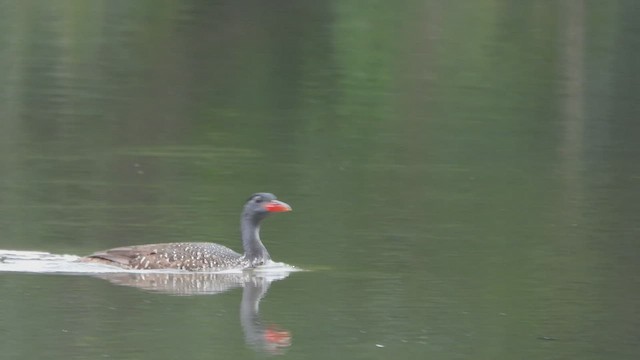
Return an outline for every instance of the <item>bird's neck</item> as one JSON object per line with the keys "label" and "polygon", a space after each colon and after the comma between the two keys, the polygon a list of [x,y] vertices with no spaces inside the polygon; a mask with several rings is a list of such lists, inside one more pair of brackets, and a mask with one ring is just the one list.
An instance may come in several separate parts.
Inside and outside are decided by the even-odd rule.
{"label": "bird's neck", "polygon": [[267,250],[260,240],[260,220],[250,216],[242,214],[241,223],[241,232],[245,258],[255,265],[262,263],[270,259],[270,256]]}

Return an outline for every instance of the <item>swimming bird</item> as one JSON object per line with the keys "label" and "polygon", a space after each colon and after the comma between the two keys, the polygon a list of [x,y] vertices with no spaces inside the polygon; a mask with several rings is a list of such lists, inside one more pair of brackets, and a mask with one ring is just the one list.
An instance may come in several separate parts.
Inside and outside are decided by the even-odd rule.
{"label": "swimming bird", "polygon": [[220,244],[204,242],[190,243],[169,243],[138,245],[121,247],[100,251],[80,259],[80,261],[105,264],[120,267],[126,269],[145,270],[158,269],[177,269],[191,271],[217,271],[237,269],[251,268],[268,263],[271,258],[260,238],[260,227],[262,220],[273,213],[292,211],[290,205],[278,200],[272,193],[254,193],[248,200],[244,206],[241,216],[241,235],[244,254],[240,254]]}

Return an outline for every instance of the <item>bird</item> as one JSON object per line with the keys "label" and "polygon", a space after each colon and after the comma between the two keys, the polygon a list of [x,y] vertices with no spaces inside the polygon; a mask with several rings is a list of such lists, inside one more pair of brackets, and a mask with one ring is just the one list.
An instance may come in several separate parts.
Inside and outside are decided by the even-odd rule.
{"label": "bird", "polygon": [[241,216],[241,236],[244,253],[242,254],[220,244],[208,242],[198,242],[194,243],[184,242],[166,243],[126,246],[100,251],[84,257],[80,258],[81,262],[97,263],[119,267],[124,269],[141,270],[173,269],[191,271],[219,271],[252,268],[266,264],[271,260],[270,255],[260,238],[260,226],[262,221],[272,213],[287,212],[293,210],[286,202],[278,201],[275,195],[265,192],[252,194],[245,204]]}

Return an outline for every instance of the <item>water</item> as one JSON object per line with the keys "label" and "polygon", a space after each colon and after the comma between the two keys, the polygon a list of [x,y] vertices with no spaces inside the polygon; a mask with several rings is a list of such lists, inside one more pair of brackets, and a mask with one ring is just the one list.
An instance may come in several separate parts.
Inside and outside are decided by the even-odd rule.
{"label": "water", "polygon": [[[0,244],[4,261],[0,263],[0,358],[238,359],[274,356],[296,359],[480,358],[495,359],[637,359],[640,354],[639,280],[640,148],[640,97],[638,23],[640,8],[635,1],[589,2],[569,0],[550,3],[492,1],[458,2],[432,1],[358,3],[349,1],[220,2],[32,1],[0,2]],[[75,268],[74,257],[117,246],[176,241],[214,241],[240,251],[239,214],[246,197],[257,191],[274,192],[294,210],[265,220],[262,237],[274,260],[307,271],[228,274],[108,273],[103,269]],[[31,251],[30,258],[15,262],[16,251]]]}

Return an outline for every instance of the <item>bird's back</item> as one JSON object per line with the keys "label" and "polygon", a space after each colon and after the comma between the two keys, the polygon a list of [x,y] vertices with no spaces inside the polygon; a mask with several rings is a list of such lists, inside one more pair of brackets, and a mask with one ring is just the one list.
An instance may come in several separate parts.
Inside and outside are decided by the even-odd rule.
{"label": "bird's back", "polygon": [[80,260],[86,262],[94,262],[116,266],[129,269],[143,270],[160,269],[176,269],[192,271],[214,271],[235,268],[242,265],[244,260],[242,255],[224,246],[214,243],[166,243],[121,247],[97,252]]}

